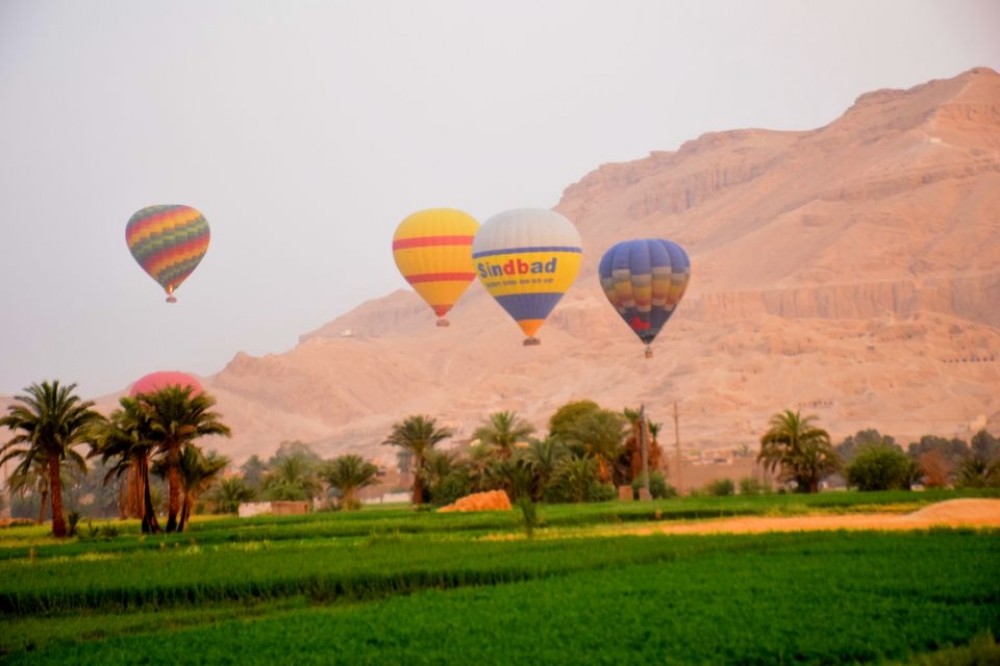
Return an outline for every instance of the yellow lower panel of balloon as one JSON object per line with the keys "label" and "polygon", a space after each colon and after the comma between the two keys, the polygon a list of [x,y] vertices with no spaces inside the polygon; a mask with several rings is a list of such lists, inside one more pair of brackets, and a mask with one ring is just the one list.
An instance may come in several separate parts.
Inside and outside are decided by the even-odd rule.
{"label": "yellow lower panel of balloon", "polygon": [[447,308],[453,306],[469,285],[469,281],[450,280],[419,283],[412,285],[415,291],[432,307],[443,306]]}
{"label": "yellow lower panel of balloon", "polygon": [[520,252],[494,255],[474,260],[475,271],[487,290],[494,296],[501,296],[536,293],[564,293],[572,284],[579,270],[581,254],[577,252]]}

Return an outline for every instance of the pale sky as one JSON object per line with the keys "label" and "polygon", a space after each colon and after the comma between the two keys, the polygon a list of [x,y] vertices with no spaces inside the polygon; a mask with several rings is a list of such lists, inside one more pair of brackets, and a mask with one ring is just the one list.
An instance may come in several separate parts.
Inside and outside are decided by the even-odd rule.
{"label": "pale sky", "polygon": [[[399,221],[426,207],[459,207],[482,221],[508,208],[555,206],[565,188],[604,163],[636,160],[655,150],[671,150],[705,132],[751,127],[788,130],[817,128],[834,120],[861,94],[878,88],[904,88],[984,65],[1000,71],[1000,2],[949,0],[716,1],[616,0],[326,0],[153,0],[0,0],[0,394],[12,395],[36,380],[77,381],[81,395],[94,397],[125,388],[146,372],[170,369],[210,376],[241,350],[254,355],[287,352],[305,334],[370,299],[407,286],[393,262],[389,243]],[[198,208],[210,222],[213,240],[204,261],[177,293],[179,304],[166,305],[162,290],[131,258],[123,235],[128,218],[144,205],[182,203]]]}

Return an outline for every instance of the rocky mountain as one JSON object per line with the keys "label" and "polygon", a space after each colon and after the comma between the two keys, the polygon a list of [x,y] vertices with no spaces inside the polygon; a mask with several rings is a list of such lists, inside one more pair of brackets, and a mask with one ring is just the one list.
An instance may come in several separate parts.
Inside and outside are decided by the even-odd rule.
{"label": "rocky mountain", "polygon": [[[906,90],[882,90],[864,94],[837,120],[816,130],[793,132],[747,129],[706,134],[673,150],[626,163],[604,165],[567,188],[556,209],[577,223],[584,245],[584,264],[576,283],[540,332],[542,346],[522,347],[520,330],[476,283],[450,314],[451,328],[435,328],[433,314],[413,292],[399,291],[373,301],[302,337],[298,346],[287,353],[256,358],[239,352],[223,370],[203,381],[237,435],[221,446],[239,462],[254,452],[267,457],[282,440],[302,439],[328,457],[350,450],[391,461],[393,453],[378,445],[395,422],[411,414],[428,413],[466,439],[488,413],[513,409],[543,430],[550,414],[567,401],[587,398],[613,409],[643,404],[673,443],[675,403],[679,438],[688,450],[755,446],[771,415],[787,407],[815,414],[836,439],[871,426],[905,444],[927,434],[968,436],[982,426],[1000,432],[1000,74],[976,68],[951,79],[937,80]],[[663,236],[682,244],[692,258],[693,278],[686,298],[654,344],[655,356],[645,360],[642,346],[606,302],[595,275],[602,252],[619,239]]]}

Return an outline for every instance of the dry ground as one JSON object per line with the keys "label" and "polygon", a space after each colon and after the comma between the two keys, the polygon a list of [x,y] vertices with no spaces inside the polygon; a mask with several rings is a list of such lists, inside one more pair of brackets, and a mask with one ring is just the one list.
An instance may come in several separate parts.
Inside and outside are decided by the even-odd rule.
{"label": "dry ground", "polygon": [[933,504],[908,514],[877,513],[838,515],[817,515],[786,517],[744,517],[680,523],[673,522],[656,525],[627,526],[620,528],[623,533],[640,534],[666,533],[671,534],[748,533],[852,529],[883,530],[901,530],[924,529],[935,527],[1000,527],[1000,499],[956,499]]}

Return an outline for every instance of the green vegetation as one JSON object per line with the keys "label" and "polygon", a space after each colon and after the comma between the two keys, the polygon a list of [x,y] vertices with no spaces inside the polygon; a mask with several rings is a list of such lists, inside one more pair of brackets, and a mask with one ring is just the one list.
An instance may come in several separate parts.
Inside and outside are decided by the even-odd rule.
{"label": "green vegetation", "polygon": [[760,438],[761,447],[758,459],[769,471],[780,470],[779,479],[784,482],[794,482],[799,492],[815,493],[819,491],[820,482],[841,468],[839,458],[831,443],[829,434],[823,429],[813,425],[817,419],[815,415],[803,416],[797,411],[786,410],[771,417],[769,430]]}
{"label": "green vegetation", "polygon": [[23,476],[33,472],[39,479],[47,475],[47,483],[42,484],[51,497],[53,535],[58,539],[67,536],[62,497],[61,465],[66,459],[82,469],[86,467],[75,447],[87,441],[88,434],[96,423],[103,421],[103,417],[92,409],[94,402],[82,401],[74,392],[76,384],[60,386],[58,381],[30,385],[24,393],[14,397],[14,403],[8,407],[8,414],[0,419],[0,428],[6,428],[16,433],[0,450],[0,464],[13,459],[21,459],[14,473]]}
{"label": "green vegetation", "polygon": [[360,508],[360,503],[356,498],[357,490],[374,484],[377,480],[378,468],[373,464],[354,454],[347,454],[334,459],[320,472],[320,476],[334,489],[340,493],[340,507],[346,510],[355,510]]}
{"label": "green vegetation", "polygon": [[548,663],[651,660],[657,663],[868,663],[908,658],[1000,631],[1000,579],[984,574],[1000,567],[1000,531],[936,530],[912,533],[843,532],[731,536],[615,536],[616,524],[714,517],[915,509],[922,503],[962,496],[999,496],[995,489],[965,492],[889,492],[725,497],[575,505],[522,505],[520,511],[452,515],[396,509],[281,517],[193,519],[186,534],[142,536],[139,521],[115,521],[103,536],[104,525],[82,526],[80,540],[52,540],[38,527],[0,530],[0,610],[7,624],[0,645],[6,663],[225,662],[237,653],[247,663],[421,662]]}
{"label": "green vegetation", "polygon": [[848,485],[862,491],[902,489],[909,489],[913,481],[919,474],[916,463],[911,459],[896,445],[884,442],[878,442],[862,446],[845,469],[846,478]]}
{"label": "green vegetation", "polygon": [[[355,454],[325,461],[302,442],[284,442],[267,462],[254,455],[235,476],[222,476],[229,459],[196,446],[196,437],[228,433],[207,396],[171,389],[122,401],[116,413],[61,436],[62,446],[45,445],[19,411],[0,422],[22,433],[3,448],[5,456],[22,458],[14,479],[21,494],[51,495],[55,510],[67,467],[58,460],[79,461],[73,445],[90,441],[105,480],[120,481],[108,504],[130,520],[96,521],[73,506],[83,490],[97,497],[101,489],[73,480],[69,530],[22,526],[0,530],[0,655],[6,663],[398,663],[775,663],[986,662],[996,654],[1000,608],[1000,530],[933,530],[909,533],[847,532],[697,536],[632,536],[662,521],[858,512],[910,512],[932,502],[959,497],[1000,497],[1000,442],[984,431],[966,443],[925,437],[906,456],[890,437],[868,429],[834,449],[826,432],[795,411],[776,414],[762,439],[759,460],[804,494],[774,493],[757,479],[724,479],[700,489],[698,497],[678,498],[657,469],[662,458],[654,424],[639,410],[609,411],[590,401],[571,402],[556,412],[541,440],[513,411],[488,416],[469,448],[436,449],[452,433],[428,416],[412,416],[395,424],[383,444],[394,445],[413,473],[413,508],[396,506],[282,517],[196,517],[200,497],[225,514],[251,498],[311,500],[336,497],[339,508],[359,508],[356,492],[375,480],[380,470]],[[505,490],[518,509],[504,512],[434,514],[432,509],[475,490]],[[644,457],[651,465],[649,502],[617,502],[615,486],[646,487]],[[821,481],[843,469],[848,484],[871,492],[817,493]],[[908,491],[917,478],[963,490]],[[167,502],[149,472],[169,479]],[[166,508],[167,530],[161,532],[156,514]]]}
{"label": "green vegetation", "polygon": [[415,470],[412,491],[412,504],[417,505],[424,503],[424,478],[425,462],[428,456],[436,445],[451,436],[451,431],[446,428],[438,428],[435,419],[427,416],[418,415],[409,417],[404,420],[393,425],[391,433],[381,444],[395,446],[410,456]]}

